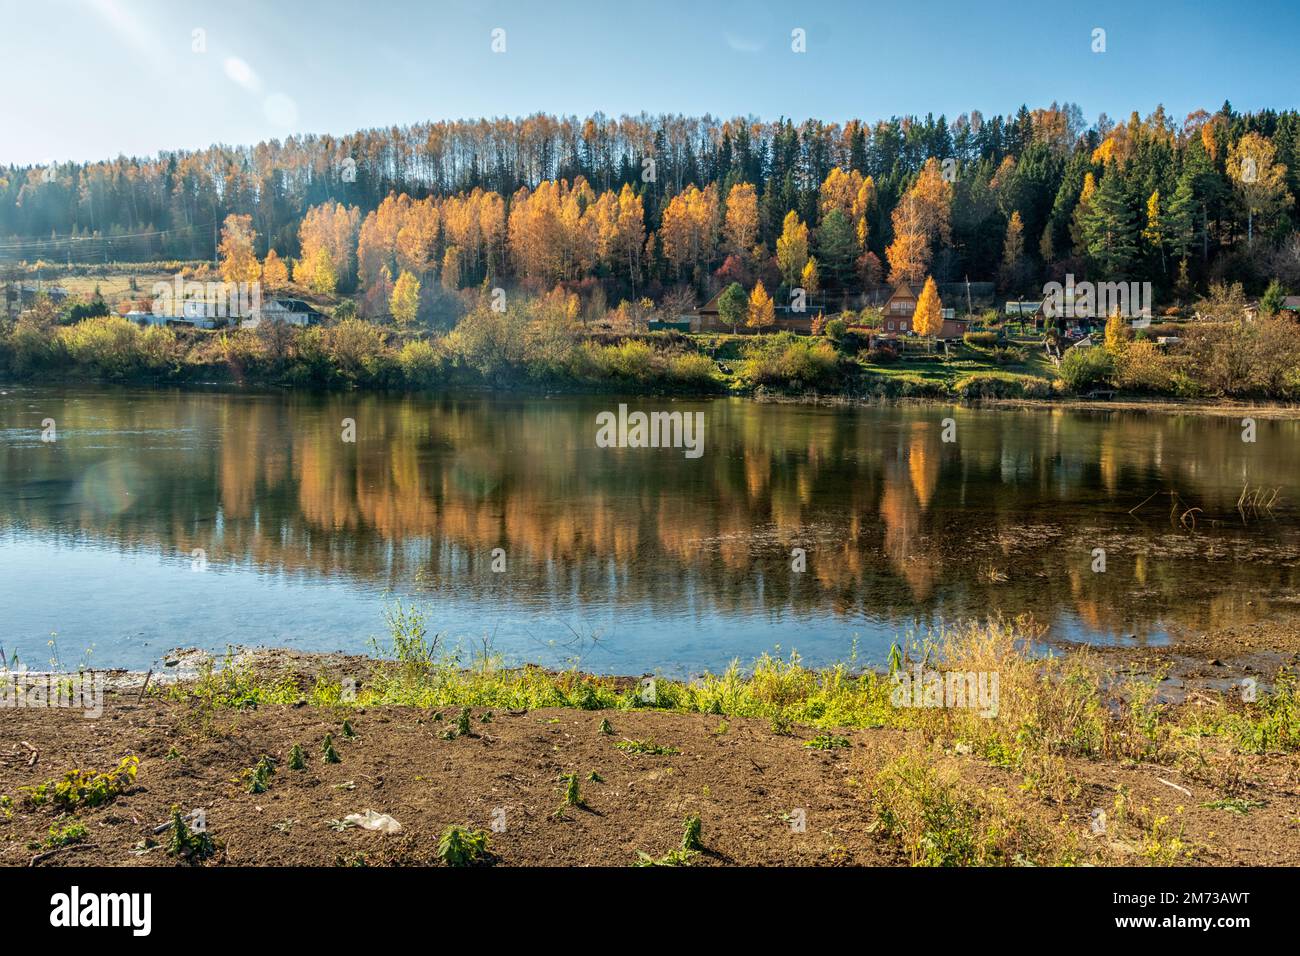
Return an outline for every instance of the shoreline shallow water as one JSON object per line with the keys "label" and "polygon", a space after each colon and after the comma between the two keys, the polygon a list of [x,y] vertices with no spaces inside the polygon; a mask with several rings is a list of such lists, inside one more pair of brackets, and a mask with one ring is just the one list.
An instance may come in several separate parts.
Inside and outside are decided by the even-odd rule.
{"label": "shoreline shallow water", "polygon": [[[935,666],[998,666],[1004,674],[1000,719],[984,720],[963,710],[849,712],[842,705],[879,696],[830,673],[768,671],[735,684],[715,683],[690,700],[670,681],[647,703],[640,682],[567,674],[450,673],[413,662],[271,652],[232,658],[227,668],[212,670],[195,654],[178,655],[180,678],[149,687],[110,686],[99,720],[51,707],[0,709],[0,732],[15,744],[0,753],[0,866],[443,865],[438,839],[455,826],[486,841],[476,865],[1085,865],[1300,865],[1300,798],[1294,789],[1300,733],[1293,724],[1272,725],[1273,692],[1262,687],[1258,703],[1207,690],[1149,711],[1143,689],[1151,683],[1094,656],[1040,665],[1074,676],[1064,684],[1026,664],[996,631],[967,631]],[[75,768],[105,782],[103,800],[51,808],[42,785]],[[177,851],[166,825],[176,810],[192,821],[200,811],[210,848]],[[1096,688],[1128,687],[1100,712],[1074,711],[1081,677],[1098,665]],[[395,822],[395,833],[371,832],[356,824],[381,814]],[[1081,743],[1100,731],[1083,752],[1052,741],[1059,728]],[[683,832],[695,826],[701,841],[683,851]],[[356,699],[338,696],[356,678]]]}

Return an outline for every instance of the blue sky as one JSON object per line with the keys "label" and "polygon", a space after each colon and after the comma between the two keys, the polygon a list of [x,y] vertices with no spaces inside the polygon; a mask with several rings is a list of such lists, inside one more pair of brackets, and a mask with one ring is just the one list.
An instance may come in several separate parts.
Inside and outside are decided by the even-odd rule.
{"label": "blue sky", "polygon": [[[333,132],[426,120],[529,114],[651,113],[872,120],[897,114],[1003,113],[1056,101],[1078,103],[1091,123],[1102,110],[1115,118],[1163,104],[1178,120],[1194,108],[1216,109],[1227,98],[1238,110],[1297,107],[1296,57],[1300,4],[1292,0],[1237,4],[1140,0],[1094,3],[920,0],[903,3],[628,0],[497,2],[478,0],[188,2],[177,0],[0,0],[0,164],[79,160],[281,137],[293,132]],[[807,53],[791,52],[791,30],[806,30]],[[1092,53],[1092,30],[1106,30],[1106,53]],[[505,29],[505,53],[492,53],[492,30]],[[205,52],[194,52],[194,30],[204,30]]]}

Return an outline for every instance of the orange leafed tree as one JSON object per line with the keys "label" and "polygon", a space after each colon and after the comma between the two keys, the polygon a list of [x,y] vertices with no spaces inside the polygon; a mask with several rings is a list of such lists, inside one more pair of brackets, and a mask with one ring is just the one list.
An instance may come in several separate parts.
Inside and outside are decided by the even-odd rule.
{"label": "orange leafed tree", "polygon": [[665,210],[660,234],[664,255],[679,271],[708,263],[714,256],[717,240],[720,209],[716,184],[711,184],[703,191],[692,184],[672,199]]}
{"label": "orange leafed tree", "polygon": [[933,277],[927,277],[921,293],[918,298],[916,309],[913,316],[912,327],[917,334],[924,336],[933,336],[942,331],[942,304]]}
{"label": "orange leafed tree", "polygon": [[892,213],[895,238],[886,251],[890,266],[890,281],[895,283],[903,281],[919,282],[930,264],[933,243],[937,240],[947,243],[951,237],[950,216],[952,196],[952,184],[943,178],[938,161],[932,157],[925,164],[917,179],[904,195]]}
{"label": "orange leafed tree", "polygon": [[727,195],[724,226],[724,235],[727,251],[743,258],[749,255],[757,242],[759,227],[759,215],[758,196],[754,185],[744,182],[733,185]]}
{"label": "orange leafed tree", "polygon": [[221,277],[228,282],[255,282],[261,277],[261,268],[254,250],[255,232],[252,226],[252,216],[247,214],[241,215],[231,214],[226,217],[222,228],[219,248]]}
{"label": "orange leafed tree", "polygon": [[596,226],[598,259],[609,267],[613,274],[626,274],[633,283],[639,281],[642,251],[645,241],[644,206],[643,201],[628,184],[624,184],[619,192],[607,191],[600,195],[594,207]]}
{"label": "orange leafed tree", "polygon": [[279,288],[287,285],[289,278],[288,269],[285,262],[279,256],[275,249],[270,249],[262,265],[261,278],[265,287],[272,289]]}
{"label": "orange leafed tree", "polygon": [[300,269],[305,267],[307,274],[302,278],[295,269],[295,282],[311,285],[319,290],[336,285],[350,289],[354,272],[360,222],[360,210],[356,207],[346,207],[339,203],[327,202],[309,208],[299,228],[301,252]]}

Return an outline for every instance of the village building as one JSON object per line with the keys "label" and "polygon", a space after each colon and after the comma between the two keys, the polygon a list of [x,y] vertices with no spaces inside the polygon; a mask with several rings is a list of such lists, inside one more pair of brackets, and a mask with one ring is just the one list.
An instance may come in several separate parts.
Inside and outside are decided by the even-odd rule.
{"label": "village building", "polygon": [[[876,334],[885,337],[905,335],[915,332],[913,322],[920,293],[913,290],[910,284],[905,281],[898,284],[882,307],[883,317],[883,325],[881,329],[875,330]],[[964,319],[958,319],[954,308],[942,307],[941,312],[943,321],[942,328],[935,338],[942,339],[959,339],[967,330],[968,322]]]}
{"label": "village building", "polygon": [[262,321],[302,327],[316,325],[323,321],[325,315],[303,300],[295,298],[275,298],[264,304],[259,314],[250,315],[241,322],[242,328],[256,328]]}
{"label": "village building", "polygon": [[[801,311],[796,311],[787,305],[778,305],[774,307],[775,316],[774,325],[761,328],[748,327],[742,323],[733,330],[739,333],[775,332],[788,331],[800,334],[811,334],[814,320],[823,315],[824,307],[810,303]],[[690,316],[691,321],[690,330],[696,332],[732,332],[732,326],[723,322],[720,316],[719,301],[723,291],[719,291]]]}
{"label": "village building", "polygon": [[44,294],[55,307],[64,305],[70,294],[66,288],[48,285],[42,282],[31,283],[11,282],[5,284],[3,298],[6,314],[13,317],[34,305],[38,297]]}

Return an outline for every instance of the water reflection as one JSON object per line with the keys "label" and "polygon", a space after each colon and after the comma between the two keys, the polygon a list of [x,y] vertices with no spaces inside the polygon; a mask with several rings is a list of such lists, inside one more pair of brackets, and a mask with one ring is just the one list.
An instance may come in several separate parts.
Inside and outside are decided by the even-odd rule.
{"label": "water reflection", "polygon": [[[844,657],[858,639],[863,657],[878,658],[894,634],[916,622],[1029,611],[1067,637],[1159,640],[1170,626],[1206,628],[1258,614],[1291,594],[1300,543],[1289,499],[1298,461],[1297,422],[1260,420],[1255,444],[1242,443],[1238,418],[920,406],[857,409],[632,399],[630,407],[705,412],[704,457],[688,461],[679,450],[596,448],[595,413],[617,407],[613,398],[452,399],[21,389],[0,396],[0,582],[6,646],[43,644],[50,630],[76,646],[95,642],[98,662],[139,664],[163,644],[291,641],[324,649],[358,649],[376,626],[383,592],[421,595],[439,623],[493,639],[513,656],[555,662],[598,633],[604,669],[698,668],[783,645],[817,658]],[[1243,514],[1237,506],[1243,487],[1281,489],[1270,514]],[[193,549],[203,549],[220,588],[188,576]],[[59,423],[56,444],[39,441],[44,417]],[[790,571],[793,548],[807,550],[807,573]],[[490,570],[494,547],[507,552],[507,573]],[[341,440],[345,418],[356,420],[356,444]],[[955,421],[956,442],[943,442],[943,418]],[[1096,548],[1106,550],[1106,573],[1092,571]]]}

